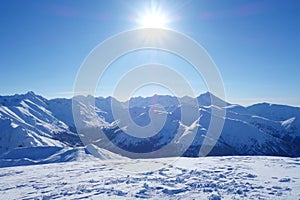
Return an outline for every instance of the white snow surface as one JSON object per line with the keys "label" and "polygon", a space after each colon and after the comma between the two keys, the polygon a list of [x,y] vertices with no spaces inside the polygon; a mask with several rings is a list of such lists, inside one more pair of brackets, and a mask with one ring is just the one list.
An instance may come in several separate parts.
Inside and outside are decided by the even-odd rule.
{"label": "white snow surface", "polygon": [[[12,199],[215,199],[300,199],[300,158],[274,157],[260,156],[240,156],[232,157],[221,157],[179,158],[174,161],[174,158],[140,159],[124,159],[120,158],[116,160],[108,159],[95,159],[87,158],[71,162],[0,168],[0,197],[7,200]],[[150,166],[154,163],[164,165],[164,167],[156,170],[152,169],[137,173],[130,172],[139,165]]]}

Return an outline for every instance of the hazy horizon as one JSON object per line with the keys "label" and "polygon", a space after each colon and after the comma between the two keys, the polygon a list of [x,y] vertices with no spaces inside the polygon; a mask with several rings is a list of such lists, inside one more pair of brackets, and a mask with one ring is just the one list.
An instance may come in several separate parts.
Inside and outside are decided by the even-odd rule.
{"label": "hazy horizon", "polygon": [[[272,105],[281,105],[295,107],[300,107],[299,105],[284,104],[279,102],[260,101],[258,99],[257,102],[246,104],[241,104],[234,102],[228,101],[228,99],[223,100],[233,105],[240,105],[246,107],[251,106],[257,104],[261,104],[266,103]],[[32,92],[37,95],[40,96],[41,96],[49,100],[64,98],[66,99],[70,99],[74,97],[71,93],[69,95],[49,97],[43,95],[34,91],[28,91],[24,93],[6,94],[0,94],[0,97],[6,96],[23,95],[28,94],[26,93]],[[177,98],[180,98],[187,97],[194,98],[190,96],[182,96],[178,97],[172,94],[150,94],[148,95],[135,95],[130,97],[130,99],[133,98],[150,98],[156,95],[159,96],[169,96]],[[129,100],[123,101],[125,100],[120,100],[116,98],[111,95],[104,96],[98,95],[92,95],[88,94],[83,96],[86,96],[84,97],[91,96],[92,96],[96,98],[107,98],[112,97],[116,99],[121,102],[125,102]],[[198,97],[210,91],[206,91],[202,93],[196,95],[196,97]]]}

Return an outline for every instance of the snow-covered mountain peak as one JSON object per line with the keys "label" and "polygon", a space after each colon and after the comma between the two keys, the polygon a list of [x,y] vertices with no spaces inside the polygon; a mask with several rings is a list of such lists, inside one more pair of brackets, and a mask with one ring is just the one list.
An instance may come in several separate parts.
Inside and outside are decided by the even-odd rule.
{"label": "snow-covered mountain peak", "polygon": [[199,104],[200,105],[204,106],[208,106],[212,104],[212,100],[215,104],[220,105],[222,106],[220,107],[226,107],[224,106],[231,105],[213,94],[209,92],[206,92],[202,94],[197,97]]}

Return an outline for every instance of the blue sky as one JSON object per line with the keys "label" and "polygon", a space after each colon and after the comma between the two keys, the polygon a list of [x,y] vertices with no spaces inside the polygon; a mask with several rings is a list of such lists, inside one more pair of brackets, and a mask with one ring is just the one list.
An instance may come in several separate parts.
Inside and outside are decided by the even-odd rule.
{"label": "blue sky", "polygon": [[[245,105],[258,102],[270,102],[300,106],[300,36],[300,2],[296,0],[280,1],[274,0],[264,1],[242,0],[220,1],[206,1],[197,0],[193,1],[154,1],[168,17],[169,21],[167,27],[185,34],[194,39],[206,49],[218,67],[224,81],[227,99],[228,101]],[[31,90],[48,98],[59,97],[70,97],[78,69],[85,58],[94,47],[109,37],[120,32],[141,27],[135,20],[151,5],[148,1],[70,1],[47,0],[41,1],[34,0],[18,1],[1,1],[0,12],[0,95],[19,93],[24,93]],[[187,65],[178,61],[177,69],[186,75],[194,85],[195,92],[202,93],[205,89],[201,79],[197,79]],[[117,80],[117,75],[121,70],[116,62],[109,75],[102,79],[108,84],[105,90],[99,89],[99,94],[110,95],[110,84]],[[173,63],[177,59],[170,56],[166,63]],[[139,60],[136,64],[146,62],[147,58]],[[157,59],[164,62],[162,53]],[[124,63],[130,64],[130,55]],[[149,88],[144,90],[145,95],[150,91]]]}

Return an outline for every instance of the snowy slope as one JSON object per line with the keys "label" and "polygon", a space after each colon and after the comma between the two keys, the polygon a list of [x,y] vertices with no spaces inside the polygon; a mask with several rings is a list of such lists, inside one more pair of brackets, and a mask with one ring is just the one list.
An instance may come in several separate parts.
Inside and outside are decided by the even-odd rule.
{"label": "snowy slope", "polygon": [[94,145],[89,145],[84,147],[73,147],[75,148],[67,147],[43,146],[36,147],[20,148],[16,148],[10,151],[5,153],[0,156],[0,167],[7,167],[29,165],[33,165],[44,164],[65,162],[76,161],[97,161],[98,159],[105,160],[127,160],[127,158],[98,147]]}
{"label": "snowy slope", "polygon": [[17,147],[53,146],[60,146],[58,147],[74,145],[80,142],[77,138],[75,133],[70,131],[69,127],[63,122],[54,117],[53,113],[47,109],[48,105],[48,100],[31,92],[29,92],[23,95],[5,96],[0,97],[0,154],[4,152],[9,151]]}
{"label": "snowy slope", "polygon": [[[139,159],[133,160],[108,160],[78,161],[45,165],[26,166],[6,168],[0,168],[0,193],[1,199],[208,199],[212,200],[227,199],[283,199],[292,200],[300,198],[300,162],[299,158],[259,157],[253,156],[251,157],[216,157],[194,158],[180,158],[176,160],[168,158],[150,159],[143,160]],[[155,169],[149,169],[135,174],[133,170],[140,166],[150,166],[156,163],[163,165],[163,168]]]}

